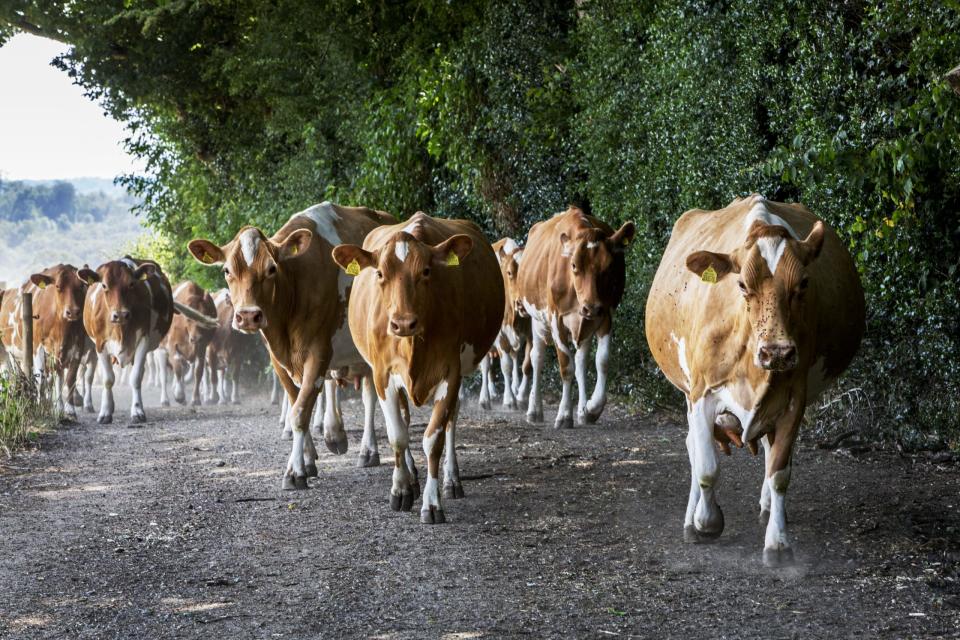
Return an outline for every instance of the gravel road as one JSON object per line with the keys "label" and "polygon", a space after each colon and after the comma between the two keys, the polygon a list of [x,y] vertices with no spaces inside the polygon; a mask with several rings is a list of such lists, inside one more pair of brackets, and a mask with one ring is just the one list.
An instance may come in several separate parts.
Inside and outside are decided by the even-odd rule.
{"label": "gravel road", "polygon": [[[129,395],[118,394],[117,424],[100,426],[91,414],[43,438],[41,446],[0,465],[0,562],[0,638],[598,638],[621,637],[735,638],[954,637],[960,635],[960,474],[957,469],[872,451],[854,459],[804,445],[797,452],[788,504],[798,565],[772,572],[761,565],[763,532],[757,521],[762,462],[742,450],[721,461],[721,494],[727,529],[715,545],[683,545],[682,521],[689,483],[683,427],[663,417],[632,417],[612,406],[599,425],[562,431],[525,425],[520,414],[465,410],[457,438],[466,498],[445,503],[446,525],[420,525],[418,511],[397,514],[388,508],[390,468],[356,468],[361,403],[353,398],[343,404],[352,450],[342,457],[321,451],[320,475],[306,492],[280,492],[280,473],[289,451],[265,397],[246,398],[244,406],[159,409],[156,390],[145,392],[149,423],[137,429],[126,426]],[[414,415],[417,464],[423,468],[419,437],[426,414]],[[381,456],[389,459],[382,417],[378,416]]]}

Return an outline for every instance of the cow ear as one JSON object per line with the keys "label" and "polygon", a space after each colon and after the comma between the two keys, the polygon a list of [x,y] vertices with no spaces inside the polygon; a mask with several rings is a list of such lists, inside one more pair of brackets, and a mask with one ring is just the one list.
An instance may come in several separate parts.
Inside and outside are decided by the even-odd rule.
{"label": "cow ear", "polygon": [[636,226],[632,221],[628,221],[621,226],[609,239],[615,251],[623,251],[631,243],[635,236],[636,232]]}
{"label": "cow ear", "polygon": [[572,255],[573,249],[572,243],[569,237],[566,233],[561,233],[560,237],[561,249],[561,255],[564,257],[569,257]]}
{"label": "cow ear", "polygon": [[209,241],[204,239],[194,239],[188,245],[188,249],[195,259],[201,263],[207,265],[215,265],[222,264],[225,260],[225,255],[221,248]]}
{"label": "cow ear", "polygon": [[77,276],[82,280],[88,285],[92,285],[98,282],[100,282],[101,278],[97,272],[85,267],[78,271]]}
{"label": "cow ear", "polygon": [[281,260],[295,258],[304,254],[312,242],[313,234],[309,229],[299,229],[288,236],[284,241],[280,247],[279,256]]}
{"label": "cow ear", "polygon": [[53,283],[53,278],[47,275],[43,274],[32,274],[29,279],[35,285],[40,289],[45,289],[49,285]]}
{"label": "cow ear", "polygon": [[805,240],[800,243],[799,258],[804,265],[808,265],[819,256],[823,245],[825,234],[825,226],[822,221],[817,221]]}
{"label": "cow ear", "polygon": [[144,263],[137,268],[133,273],[133,277],[137,280],[145,280],[149,277],[155,275],[157,271],[156,265],[152,263]]}
{"label": "cow ear", "polygon": [[346,244],[336,246],[332,252],[332,256],[335,262],[348,274],[354,276],[358,275],[364,268],[376,266],[378,257],[376,253],[369,252],[356,245],[351,245]]}
{"label": "cow ear", "polygon": [[459,234],[451,237],[445,241],[433,247],[434,262],[448,266],[459,266],[462,261],[469,255],[473,248],[473,241],[471,237],[463,234]]}
{"label": "cow ear", "polygon": [[707,251],[698,251],[689,255],[686,260],[687,268],[701,278],[704,282],[713,283],[717,282],[730,273],[739,273],[739,266],[731,255],[715,253]]}

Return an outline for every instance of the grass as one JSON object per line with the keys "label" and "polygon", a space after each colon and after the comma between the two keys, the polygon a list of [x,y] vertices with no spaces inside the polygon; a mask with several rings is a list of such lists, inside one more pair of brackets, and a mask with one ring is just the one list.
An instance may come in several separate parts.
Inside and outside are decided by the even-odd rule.
{"label": "grass", "polygon": [[0,373],[0,449],[9,457],[13,452],[38,439],[39,435],[55,424],[57,419],[53,403],[49,393],[39,394],[33,377],[25,374],[17,367]]}

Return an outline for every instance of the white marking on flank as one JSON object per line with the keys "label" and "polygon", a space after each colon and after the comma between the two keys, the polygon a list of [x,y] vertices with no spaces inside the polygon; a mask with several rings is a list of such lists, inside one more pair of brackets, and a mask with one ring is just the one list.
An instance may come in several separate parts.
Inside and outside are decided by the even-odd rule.
{"label": "white marking on flank", "polygon": [[686,357],[685,338],[677,338],[676,334],[671,333],[672,340],[676,343],[677,347],[679,365],[685,376],[688,389],[692,383],[692,377]]}
{"label": "white marking on flank", "polygon": [[314,205],[294,215],[306,217],[313,221],[315,228],[315,232],[323,238],[334,247],[343,243],[336,229],[335,223],[339,222],[341,219],[329,201],[325,201],[319,204]]}
{"label": "white marking on flank", "polygon": [[260,233],[256,228],[251,228],[246,230],[241,234],[239,239],[243,256],[248,266],[252,265],[258,251],[260,240]]}

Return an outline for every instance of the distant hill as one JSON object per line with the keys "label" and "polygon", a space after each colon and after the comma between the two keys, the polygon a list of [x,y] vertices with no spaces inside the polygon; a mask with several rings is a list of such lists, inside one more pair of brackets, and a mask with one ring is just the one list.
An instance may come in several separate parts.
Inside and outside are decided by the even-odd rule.
{"label": "distant hill", "polygon": [[122,188],[114,185],[110,179],[80,178],[68,181],[0,181],[0,280],[6,281],[8,286],[18,285],[30,274],[57,263],[66,262],[77,266],[88,264],[94,267],[107,260],[122,255],[145,231],[139,219],[130,212],[138,202]]}

